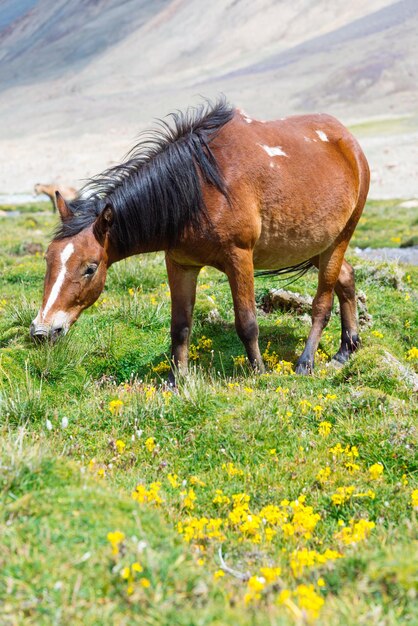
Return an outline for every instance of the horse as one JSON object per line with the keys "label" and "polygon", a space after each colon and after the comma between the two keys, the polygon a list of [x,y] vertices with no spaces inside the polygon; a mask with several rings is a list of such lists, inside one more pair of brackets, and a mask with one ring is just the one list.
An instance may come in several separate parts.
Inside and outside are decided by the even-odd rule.
{"label": "horse", "polygon": [[312,308],[312,324],[306,344],[296,366],[296,373],[308,374],[313,371],[315,354],[322,332],[330,317],[334,291],[340,302],[341,340],[335,359],[343,364],[359,346],[353,267],[343,258],[367,198],[370,174],[367,161],[357,141],[338,120],[326,114],[297,115],[275,121],[257,121],[244,112],[233,108],[223,98],[171,115],[171,123],[165,121],[136,145],[122,164],[110,168],[87,183],[87,196],[68,204],[58,192],[56,199],[61,221],[46,254],[47,267],[41,307],[29,330],[33,339],[54,341],[67,332],[83,310],[95,303],[104,288],[108,267],[131,255],[164,250],[171,298],[171,371],[169,379],[175,385],[175,372],[186,373],[198,274],[204,265],[211,266],[226,274],[232,294],[236,331],[244,345],[251,366],[260,373],[265,371],[259,347],[254,288],[254,269],[274,274],[292,271],[299,275],[315,265],[318,270],[318,285]]}
{"label": "horse", "polygon": [[45,194],[49,197],[52,203],[53,207],[53,212],[55,213],[57,209],[56,204],[56,191],[58,191],[67,201],[71,201],[77,198],[78,194],[76,188],[50,184],[45,184],[37,183],[34,187],[34,193],[37,195]]}

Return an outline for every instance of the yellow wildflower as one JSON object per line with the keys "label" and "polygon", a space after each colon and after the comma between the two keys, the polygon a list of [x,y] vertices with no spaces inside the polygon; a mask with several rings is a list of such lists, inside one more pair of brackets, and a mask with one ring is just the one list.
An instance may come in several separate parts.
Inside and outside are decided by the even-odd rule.
{"label": "yellow wildflower", "polygon": [[116,439],[115,445],[118,453],[121,454],[123,453],[126,447],[126,445],[123,441],[118,439],[117,441]]}
{"label": "yellow wildflower", "polygon": [[281,574],[281,568],[279,567],[270,567],[266,566],[260,568],[260,572],[261,576],[265,581],[268,585],[274,582],[278,579]]}
{"label": "yellow wildflower", "polygon": [[139,584],[144,588],[149,588],[151,584],[150,582],[147,578],[143,577],[141,579],[140,577]]}
{"label": "yellow wildflower", "polygon": [[117,555],[119,554],[119,550],[120,546],[123,542],[125,539],[125,534],[119,531],[113,531],[115,532],[110,532],[107,534],[107,538],[112,548],[112,554],[116,556]]}
{"label": "yellow wildflower", "polygon": [[328,437],[330,433],[332,428],[332,424],[327,421],[323,421],[319,423],[319,434],[323,437]]}
{"label": "yellow wildflower", "polygon": [[223,504],[227,505],[230,504],[231,501],[229,497],[223,494],[223,491],[218,489],[219,490],[215,490],[215,496],[212,501],[214,504],[225,505]]}
{"label": "yellow wildflower", "polygon": [[382,463],[375,463],[369,468],[369,472],[372,480],[376,480],[380,478],[383,474],[384,468]]}
{"label": "yellow wildflower", "polygon": [[233,462],[229,462],[227,463],[223,463],[222,465],[222,469],[226,472],[229,477],[242,476],[244,475],[244,471],[241,469],[236,467]]}
{"label": "yellow wildflower", "polygon": [[341,444],[342,443],[337,443],[336,445],[328,450],[336,457],[345,455],[351,458],[357,458],[359,455],[358,448],[355,446],[346,445],[344,449]]}
{"label": "yellow wildflower", "polygon": [[290,391],[288,387],[284,388],[280,386],[275,389],[276,393],[281,393],[283,395],[287,395],[289,392]]}
{"label": "yellow wildflower", "polygon": [[350,522],[350,526],[344,527],[338,532],[334,534],[334,538],[340,541],[346,545],[354,544],[367,538],[371,531],[371,530],[375,528],[375,523],[368,520],[362,519],[356,522],[352,519]]}
{"label": "yellow wildflower", "polygon": [[156,365],[152,368],[152,371],[158,374],[162,374],[170,370],[170,364],[166,361],[162,361]]}
{"label": "yellow wildflower", "polygon": [[155,386],[151,385],[150,385],[146,388],[145,392],[145,396],[147,401],[148,401],[154,398],[155,395],[157,390]]}
{"label": "yellow wildflower", "polygon": [[183,491],[179,494],[183,497],[183,506],[187,509],[192,510],[196,507],[195,506],[194,504],[197,498],[196,494],[192,488],[191,488],[187,491]]}
{"label": "yellow wildflower", "polygon": [[206,482],[205,484],[202,480],[195,476],[191,476],[189,480],[192,485],[194,485],[202,487],[206,486]]}
{"label": "yellow wildflower", "polygon": [[156,446],[156,443],[154,437],[150,437],[146,439],[145,444],[146,449],[147,447],[148,452],[152,453],[154,450]]}
{"label": "yellow wildflower", "polygon": [[116,399],[111,401],[110,402],[108,406],[108,407],[111,413],[115,415],[118,415],[121,411],[124,404],[122,400],[118,399]]}
{"label": "yellow wildflower", "polygon": [[418,359],[418,348],[416,347],[412,347],[412,348],[408,350],[406,358],[408,360],[414,360]]}
{"label": "yellow wildflower", "polygon": [[353,497],[358,498],[369,498],[373,500],[376,498],[375,493],[373,490],[369,490],[366,492],[361,492],[353,494]]}
{"label": "yellow wildflower", "polygon": [[219,570],[215,571],[213,576],[214,580],[217,580],[225,576],[225,572],[221,569],[217,569]]}
{"label": "yellow wildflower", "polygon": [[248,580],[248,586],[252,591],[259,592],[263,590],[265,586],[266,582],[266,581],[263,577],[253,576]]}
{"label": "yellow wildflower", "polygon": [[233,362],[236,367],[241,367],[245,365],[247,360],[245,356],[243,355],[238,355],[240,356],[233,357]]}
{"label": "yellow wildflower", "polygon": [[142,565],[138,562],[134,562],[131,567],[132,571],[138,573],[139,573],[143,571],[143,569]]}
{"label": "yellow wildflower", "polygon": [[309,619],[317,619],[319,615],[321,609],[324,604],[324,599],[318,594],[316,592],[312,584],[306,585],[302,584],[297,587],[295,594],[298,606],[306,611]]}
{"label": "yellow wildflower", "polygon": [[290,599],[292,595],[292,593],[290,590],[286,589],[282,589],[279,594],[277,600],[279,604],[283,604],[287,603]]}
{"label": "yellow wildflower", "polygon": [[344,464],[350,475],[359,470],[360,470],[360,465],[357,464],[350,461],[349,461]]}
{"label": "yellow wildflower", "polygon": [[328,562],[342,557],[341,553],[331,550],[327,550],[322,554],[314,550],[303,549],[293,551],[290,558],[290,566],[295,577],[300,577],[303,573],[305,568],[315,567],[315,566],[324,564]]}
{"label": "yellow wildflower", "polygon": [[299,406],[300,404],[302,414],[306,414],[308,409],[308,408],[312,407],[312,404],[308,401],[304,399],[303,399],[299,401]]}
{"label": "yellow wildflower", "polygon": [[341,487],[337,488],[337,492],[331,496],[332,503],[335,505],[341,505],[346,503],[351,497],[354,491],[353,485],[348,487]]}
{"label": "yellow wildflower", "polygon": [[413,490],[411,494],[411,505],[414,509],[418,509],[418,489],[414,490]]}
{"label": "yellow wildflower", "polygon": [[161,488],[161,482],[157,481],[150,484],[149,490],[144,485],[140,484],[137,485],[134,492],[132,494],[132,498],[140,503],[146,503],[153,504],[157,506],[163,503],[163,501],[159,493]]}
{"label": "yellow wildflower", "polygon": [[179,487],[180,483],[179,482],[178,475],[176,474],[169,473],[167,476],[167,480],[168,480],[171,486],[171,487],[175,488]]}
{"label": "yellow wildflower", "polygon": [[131,574],[130,568],[129,567],[125,567],[121,570],[120,574],[121,578],[125,580],[127,580],[130,578]]}
{"label": "yellow wildflower", "polygon": [[382,333],[379,331],[375,330],[371,332],[372,335],[377,338],[383,338],[383,333]]}
{"label": "yellow wildflower", "polygon": [[323,412],[324,409],[321,404],[320,406],[319,404],[313,407],[313,410],[315,414],[317,419],[320,418],[322,412]]}
{"label": "yellow wildflower", "polygon": [[326,468],[319,470],[319,471],[316,476],[316,480],[322,484],[326,482],[328,479],[331,473],[331,469],[327,466]]}

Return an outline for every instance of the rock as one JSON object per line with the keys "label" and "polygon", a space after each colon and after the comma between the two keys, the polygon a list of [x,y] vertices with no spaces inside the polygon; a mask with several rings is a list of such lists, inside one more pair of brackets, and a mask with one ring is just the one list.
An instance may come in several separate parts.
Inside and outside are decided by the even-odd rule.
{"label": "rock", "polygon": [[303,296],[299,294],[282,289],[272,289],[263,297],[261,305],[262,309],[267,312],[278,309],[285,311],[291,310],[301,314],[311,313],[313,299],[309,296]]}
{"label": "rock", "polygon": [[[310,324],[311,320],[312,305],[313,299],[309,296],[303,296],[299,294],[282,289],[272,289],[264,296],[261,305],[263,310],[267,312],[279,309],[285,311],[294,311],[302,317],[303,320]],[[372,325],[372,317],[367,310],[366,295],[364,292],[359,290],[356,295],[358,313],[359,325],[361,329],[367,328]],[[338,304],[336,308],[336,313],[339,314],[340,310]]]}
{"label": "rock", "polygon": [[400,248],[408,248],[416,246],[418,246],[418,235],[416,236],[414,236],[405,241],[400,244]]}
{"label": "rock", "polygon": [[22,245],[22,253],[31,255],[40,254],[43,252],[43,245],[39,243],[31,242],[27,242]]}
{"label": "rock", "polygon": [[366,295],[362,290],[357,290],[356,297],[358,313],[358,320],[360,329],[365,329],[371,327],[373,323],[372,315],[368,312],[366,303],[367,299]]}
{"label": "rock", "polygon": [[[367,282],[373,282],[385,286],[391,286],[401,292],[404,288],[403,280],[404,272],[396,263],[381,263],[377,265],[367,265],[355,266],[354,268],[356,275],[360,276],[366,279]],[[363,253],[367,253],[367,249],[362,251],[361,257]]]}
{"label": "rock", "polygon": [[391,368],[396,371],[400,378],[405,381],[408,385],[412,387],[412,392],[418,393],[418,375],[410,368],[402,364],[399,360],[386,350],[384,350],[384,359]]}

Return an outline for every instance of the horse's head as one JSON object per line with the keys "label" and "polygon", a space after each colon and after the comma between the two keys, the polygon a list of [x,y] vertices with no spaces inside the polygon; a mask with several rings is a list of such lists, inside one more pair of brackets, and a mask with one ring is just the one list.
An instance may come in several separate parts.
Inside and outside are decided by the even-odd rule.
{"label": "horse's head", "polygon": [[[31,337],[36,340],[50,339],[54,341],[60,336],[65,334],[69,328],[77,319],[82,311],[92,305],[100,295],[104,287],[108,265],[109,230],[113,220],[113,214],[111,206],[106,206],[91,225],[76,234],[66,237],[54,239],[49,246],[46,255],[47,268],[45,278],[42,305],[30,328]],[[57,206],[63,222],[73,219],[72,213],[58,191],[56,196]]]}

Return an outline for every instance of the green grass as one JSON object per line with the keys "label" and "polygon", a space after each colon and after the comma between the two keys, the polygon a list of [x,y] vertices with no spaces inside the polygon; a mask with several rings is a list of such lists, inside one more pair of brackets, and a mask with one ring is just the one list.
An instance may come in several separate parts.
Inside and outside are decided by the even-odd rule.
{"label": "green grass", "polygon": [[385,247],[394,247],[396,248],[412,239],[418,240],[418,200],[415,206],[407,208],[402,205],[402,200],[387,200],[383,202],[373,200],[368,202],[352,239],[351,245],[363,248],[370,247],[374,248]]}
{"label": "green grass", "polygon": [[[257,378],[237,358],[244,352],[233,326],[231,296],[223,276],[208,267],[200,277],[192,343],[199,348],[189,376],[179,382],[178,394],[167,391],[158,367],[169,353],[170,304],[162,254],[132,258],[111,268],[104,295],[55,347],[31,345],[27,329],[40,304],[44,271],[43,254],[56,218],[49,213],[1,219],[0,285],[0,523],[0,624],[58,624],[247,625],[334,624],[417,624],[417,529],[411,494],[417,487],[417,405],[412,376],[418,360],[406,359],[411,348],[418,345],[418,268],[365,262],[349,253],[374,323],[362,331],[363,347],[340,371],[327,365],[338,346],[340,323],[334,314],[323,338],[315,375],[306,379],[273,371]],[[260,345],[280,371],[283,360],[294,364],[309,331],[309,319],[290,313],[259,314]],[[414,229],[414,210],[398,211],[399,202],[370,203],[352,245],[395,245],[390,238]],[[281,567],[273,582],[245,582],[230,574],[217,578],[220,545],[228,567],[239,572],[261,577],[263,567]],[[305,549],[322,554],[329,548],[343,556],[299,571],[291,568],[295,552]],[[351,546],[342,541],[341,529],[349,527],[351,518],[375,523],[367,535]],[[192,533],[191,518],[204,526],[204,518],[220,519],[218,531],[206,527],[185,542],[185,533]],[[312,272],[289,288],[314,295],[316,275]],[[249,496],[249,502],[230,519],[234,494]],[[331,498],[342,487],[354,487],[344,503],[336,505]],[[257,300],[277,281],[265,279],[256,282]],[[113,552],[107,534],[116,530],[125,536]],[[377,463],[383,466],[383,474],[374,480],[369,468]],[[311,592],[305,609],[301,585],[314,585]],[[263,507],[277,505],[275,523]],[[329,466],[329,475],[322,483],[317,474]],[[321,421],[329,423],[330,433],[324,437]],[[315,602],[322,603],[317,621],[314,614]],[[136,563],[143,568],[140,572],[125,569]],[[138,484],[140,501],[131,497]],[[25,244],[39,244],[38,251]]]}
{"label": "green grass", "polygon": [[411,132],[415,132],[416,130],[418,120],[417,116],[409,115],[395,116],[397,117],[375,119],[362,122],[356,124],[350,125],[350,131],[358,137],[370,137],[381,136]]}

